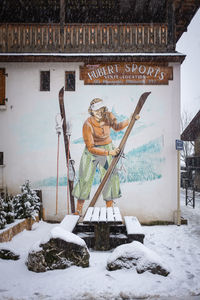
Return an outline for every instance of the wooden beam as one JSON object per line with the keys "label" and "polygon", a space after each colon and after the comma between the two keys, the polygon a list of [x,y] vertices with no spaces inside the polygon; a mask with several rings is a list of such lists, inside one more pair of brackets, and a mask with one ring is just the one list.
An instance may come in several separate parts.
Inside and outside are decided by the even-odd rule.
{"label": "wooden beam", "polygon": [[64,33],[65,17],[65,0],[60,0],[60,34],[61,48],[61,52],[64,52]]}
{"label": "wooden beam", "polygon": [[174,1],[172,0],[168,0],[167,5],[167,14],[168,32],[168,46],[167,44],[168,51],[173,52],[175,51],[175,24]]}
{"label": "wooden beam", "polygon": [[65,0],[60,0],[60,25],[63,26],[64,26],[65,22]]}

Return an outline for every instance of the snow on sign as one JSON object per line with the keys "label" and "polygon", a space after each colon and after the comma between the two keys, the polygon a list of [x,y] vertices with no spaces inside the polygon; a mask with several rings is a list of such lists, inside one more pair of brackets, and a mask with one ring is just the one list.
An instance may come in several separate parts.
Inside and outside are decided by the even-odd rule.
{"label": "snow on sign", "polygon": [[109,62],[111,63],[91,64],[86,64],[80,67],[80,79],[83,80],[85,85],[102,85],[106,84],[111,85],[135,85],[139,84],[158,85],[167,85],[169,80],[173,80],[173,67],[170,67],[164,64],[156,64],[145,62],[146,63],[133,62],[129,63],[119,62]]}
{"label": "snow on sign", "polygon": [[176,146],[176,150],[180,150],[178,151],[183,150],[183,141],[181,140],[176,140],[175,143]]}

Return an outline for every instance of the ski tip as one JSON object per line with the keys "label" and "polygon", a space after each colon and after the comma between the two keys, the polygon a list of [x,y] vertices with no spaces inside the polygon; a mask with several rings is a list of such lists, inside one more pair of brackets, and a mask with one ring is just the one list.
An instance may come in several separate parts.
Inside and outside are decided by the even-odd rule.
{"label": "ski tip", "polygon": [[140,101],[145,102],[147,98],[151,93],[152,92],[146,92],[142,94],[140,98]]}
{"label": "ski tip", "polygon": [[151,93],[151,91],[149,92],[142,93],[144,94],[141,96],[145,96],[148,97]]}
{"label": "ski tip", "polygon": [[64,93],[64,86],[60,89],[59,94],[60,95]]}

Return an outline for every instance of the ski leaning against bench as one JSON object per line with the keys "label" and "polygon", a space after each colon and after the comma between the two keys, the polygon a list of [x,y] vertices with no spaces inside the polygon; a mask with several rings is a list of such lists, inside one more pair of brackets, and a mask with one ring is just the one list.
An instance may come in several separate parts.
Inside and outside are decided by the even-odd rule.
{"label": "ski leaning against bench", "polygon": [[120,131],[126,127],[130,128],[130,125],[134,117],[134,121],[139,118],[138,114],[134,114],[131,118],[131,120],[128,119],[122,122],[118,123],[116,117],[110,112],[104,104],[102,99],[96,98],[91,101],[88,111],[91,116],[86,120],[83,126],[83,138],[86,146],[82,155],[79,170],[79,179],[73,191],[73,195],[77,198],[77,205],[76,214],[81,214],[85,200],[89,200],[90,193],[96,170],[97,167],[100,173],[101,179],[104,184],[100,192],[102,191],[103,198],[106,202],[106,207],[112,207],[113,201],[121,196],[121,193],[119,181],[119,177],[117,171],[112,169],[106,181],[104,179],[112,164],[114,159],[119,157],[121,152],[120,147],[115,149],[110,136],[110,130],[111,128],[116,131]]}

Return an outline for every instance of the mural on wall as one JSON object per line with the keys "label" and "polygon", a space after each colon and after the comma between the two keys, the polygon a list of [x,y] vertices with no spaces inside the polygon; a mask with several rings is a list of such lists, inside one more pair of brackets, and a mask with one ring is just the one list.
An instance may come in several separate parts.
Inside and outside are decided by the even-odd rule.
{"label": "mural on wall", "polygon": [[[110,133],[111,128],[116,132],[121,130],[128,126],[129,122],[129,118],[121,122],[117,122],[116,118],[111,111],[109,112],[102,99],[96,98],[91,101],[88,111],[91,116],[83,123],[83,137],[85,145],[85,148],[82,155],[79,168],[79,177],[73,191],[74,197],[78,199],[77,211],[81,212],[82,202],[89,199],[90,197],[91,190],[97,167],[102,180],[112,161],[112,157],[118,155],[120,150],[113,145]],[[110,177],[105,186],[102,192],[103,198],[106,202],[107,207],[112,206],[113,200],[121,197],[121,192],[118,172],[115,170]]]}
{"label": "mural on wall", "polygon": [[[87,111],[89,103],[88,96],[92,99],[91,95],[96,95],[104,100],[112,115],[116,117],[118,123],[122,123],[129,118],[135,104],[138,95],[145,91],[144,85],[151,85],[152,97],[145,106],[144,113],[145,117],[138,120],[132,131],[125,149],[126,153],[125,158],[121,159],[118,165],[119,170],[119,178],[121,183],[142,182],[153,181],[162,178],[163,174],[163,166],[165,162],[164,149],[164,139],[165,133],[163,129],[165,126],[164,122],[166,114],[166,104],[162,95],[163,91],[167,90],[167,86],[173,78],[173,68],[167,64],[155,63],[124,63],[103,63],[90,65],[86,64],[79,67],[80,81],[76,93],[65,93],[67,116],[71,118],[72,125],[71,148],[72,157],[75,161],[76,175],[75,183],[77,183],[82,174],[79,168],[81,154],[84,153],[85,142],[82,133],[83,124],[88,116]],[[117,146],[120,142],[126,129],[116,130],[111,129],[109,133],[110,140]],[[56,176],[51,176],[36,182],[36,186],[56,186]],[[101,172],[98,168],[90,180],[92,185],[99,184],[101,177]],[[59,179],[59,185],[64,186],[68,185],[64,167]],[[74,188],[77,192],[78,187]]]}
{"label": "mural on wall", "polygon": [[[157,125],[153,122],[148,123],[141,120],[138,120],[136,125],[133,129],[130,135],[128,143],[129,144],[128,151],[126,151],[124,158],[121,158],[118,164],[117,168],[119,172],[119,178],[121,183],[132,182],[141,182],[150,181],[162,178],[162,167],[165,160],[163,153],[164,139],[162,133],[161,135],[152,139],[146,141],[146,143],[141,144],[135,148],[135,141],[139,135],[145,134],[145,133],[149,128],[153,128]],[[110,137],[113,143],[112,144],[118,145],[124,135],[125,129],[120,130],[116,131],[111,128],[110,133]],[[56,177],[52,177],[46,178],[37,182],[37,186],[56,186]],[[84,149],[85,145],[84,139],[81,135],[79,138],[72,139],[72,143],[74,148]],[[116,117],[117,123],[123,123],[128,117],[124,114],[118,114],[113,106],[111,110],[112,115]],[[101,173],[97,167],[94,177],[93,185],[99,184],[101,179]],[[65,174],[64,176],[60,176],[59,181],[60,186],[67,186],[67,178]],[[78,164],[76,164],[76,183],[79,177]],[[82,128],[82,121],[80,120],[76,127]],[[129,102],[133,102],[132,98]]]}

